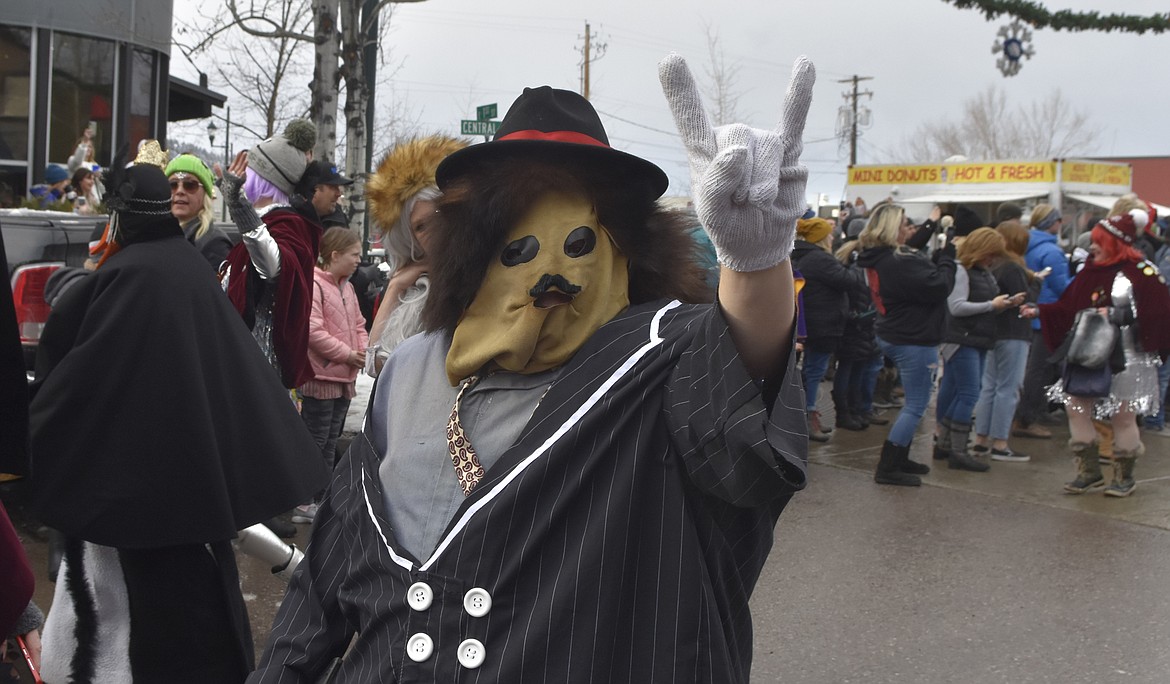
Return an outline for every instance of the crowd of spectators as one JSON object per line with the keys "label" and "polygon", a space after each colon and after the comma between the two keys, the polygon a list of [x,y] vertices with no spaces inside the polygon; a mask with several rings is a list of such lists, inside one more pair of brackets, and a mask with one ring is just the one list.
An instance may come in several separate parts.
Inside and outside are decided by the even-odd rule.
{"label": "crowd of spectators", "polygon": [[[1028,215],[1015,203],[1000,204],[992,218],[962,204],[937,207],[916,225],[903,208],[887,200],[870,209],[862,201],[843,206],[836,221],[806,217],[799,224],[794,262],[807,283],[800,296],[807,330],[802,358],[810,440],[829,441],[833,428],[859,430],[887,420],[872,402],[879,370],[895,368],[902,398],[880,454],[874,480],[883,484],[918,485],[930,466],[909,459],[909,449],[935,391],[933,458],[959,470],[987,472],[993,461],[1024,463],[1031,457],[1008,444],[1010,439],[1052,439],[1051,427],[1067,418],[1074,437],[1069,450],[1082,466],[1065,490],[1077,494],[1106,484],[1098,466],[1098,457],[1115,469],[1105,493],[1124,497],[1134,490],[1133,463],[1144,451],[1139,434],[1164,435],[1169,342],[1152,313],[1168,293],[1164,274],[1170,263],[1166,224],[1142,199],[1127,194],[1103,217],[1090,219],[1082,236],[1072,235],[1059,208],[1041,202]],[[1071,342],[1074,316],[1083,309],[1101,309],[1119,330],[1112,380],[1090,397],[1069,392],[1070,364],[1061,346]],[[835,426],[827,425],[817,407],[819,384],[832,377]],[[834,247],[844,267],[832,268],[816,255]],[[865,353],[876,346],[881,355]]]}

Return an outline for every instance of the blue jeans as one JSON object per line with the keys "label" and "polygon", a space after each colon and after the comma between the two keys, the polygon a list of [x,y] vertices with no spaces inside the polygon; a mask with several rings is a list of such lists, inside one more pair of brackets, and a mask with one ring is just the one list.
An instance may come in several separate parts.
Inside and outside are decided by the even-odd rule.
{"label": "blue jeans", "polygon": [[892,360],[899,370],[905,395],[904,405],[893,424],[886,440],[897,446],[909,446],[911,442],[929,402],[933,387],[935,373],[938,363],[938,349],[934,346],[888,344],[879,337],[877,341],[884,354]]}
{"label": "blue jeans", "polygon": [[329,399],[317,399],[305,396],[302,401],[301,415],[321,452],[325,462],[330,469],[334,468],[336,444],[341,434],[351,401],[347,398]]}
{"label": "blue jeans", "polygon": [[1166,361],[1158,368],[1158,372],[1160,408],[1157,414],[1152,416],[1147,416],[1144,420],[1146,428],[1164,428],[1165,424],[1166,405],[1167,391],[1170,386],[1170,361]]}
{"label": "blue jeans", "polygon": [[977,435],[990,436],[992,440],[1004,440],[1008,438],[1024,377],[1029,353],[1029,342],[1025,340],[999,340],[987,354],[979,398],[975,410],[975,430]]}
{"label": "blue jeans", "polygon": [[884,366],[884,358],[882,354],[876,354],[872,359],[862,362],[864,366],[860,385],[859,406],[862,413],[869,413],[873,411],[873,399],[877,377],[879,372]]}
{"label": "blue jeans", "polygon": [[879,354],[869,359],[842,360],[838,358],[837,370],[834,380],[832,394],[835,406],[847,407],[852,414],[860,415],[872,412],[873,396],[877,374],[883,364],[883,357]]}
{"label": "blue jeans", "polygon": [[943,375],[939,390],[936,415],[939,419],[946,418],[956,423],[970,425],[974,409],[979,397],[986,354],[986,350],[968,346],[960,346],[944,363]]}
{"label": "blue jeans", "polygon": [[827,371],[829,362],[832,356],[832,352],[825,352],[806,349],[803,353],[802,372],[802,379],[804,384],[806,396],[806,411],[811,412],[816,409],[817,398],[819,386]]}

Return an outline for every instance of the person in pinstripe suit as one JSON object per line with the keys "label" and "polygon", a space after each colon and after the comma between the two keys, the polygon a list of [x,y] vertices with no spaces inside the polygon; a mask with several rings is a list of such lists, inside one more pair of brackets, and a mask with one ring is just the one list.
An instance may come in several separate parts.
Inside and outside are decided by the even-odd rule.
{"label": "person in pinstripe suit", "polygon": [[660,63],[660,78],[690,155],[696,208],[722,264],[716,304],[709,302],[684,221],[656,205],[668,181],[654,164],[612,149],[593,106],[575,93],[544,87],[525,90],[508,111],[494,140],[453,153],[440,166],[433,289],[423,314],[428,332],[400,344],[379,376],[362,432],[341,461],[252,682],[748,682],[753,631],[747,603],[772,544],[774,523],[793,494],[804,486],[807,454],[803,393],[792,353],[794,313],[793,275],[789,261],[807,173],[798,161],[813,79],[812,63],[798,59],[778,130],[710,126],[685,61],[673,54]]}

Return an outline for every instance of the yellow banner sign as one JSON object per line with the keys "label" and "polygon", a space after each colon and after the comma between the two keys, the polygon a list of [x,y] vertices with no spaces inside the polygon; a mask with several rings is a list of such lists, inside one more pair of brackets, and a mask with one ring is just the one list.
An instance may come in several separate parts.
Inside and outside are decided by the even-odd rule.
{"label": "yellow banner sign", "polygon": [[1066,162],[1062,166],[1062,178],[1063,182],[1114,185],[1129,187],[1132,181],[1132,170],[1128,164],[1093,163],[1087,162]]}
{"label": "yellow banner sign", "polygon": [[893,166],[856,166],[849,169],[849,184],[854,185],[939,184],[1016,183],[1050,183],[1056,180],[1056,163],[1049,161],[1034,162],[998,162],[964,163],[937,165]]}
{"label": "yellow banner sign", "polygon": [[872,184],[877,185],[908,184],[930,184],[943,182],[941,174],[942,167],[938,166],[855,166],[849,169],[849,184],[856,185]]}

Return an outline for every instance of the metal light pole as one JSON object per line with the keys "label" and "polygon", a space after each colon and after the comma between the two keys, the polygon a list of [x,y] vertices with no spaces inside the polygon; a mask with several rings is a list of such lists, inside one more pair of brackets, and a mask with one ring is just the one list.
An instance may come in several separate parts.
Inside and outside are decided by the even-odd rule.
{"label": "metal light pole", "polygon": [[[229,154],[231,117],[230,118],[230,105],[226,107],[224,146],[223,169],[225,173],[230,164]],[[207,130],[210,145],[214,151],[216,133],[218,129],[213,120],[208,123]],[[221,195],[221,220],[226,221],[226,205],[223,201]]]}

